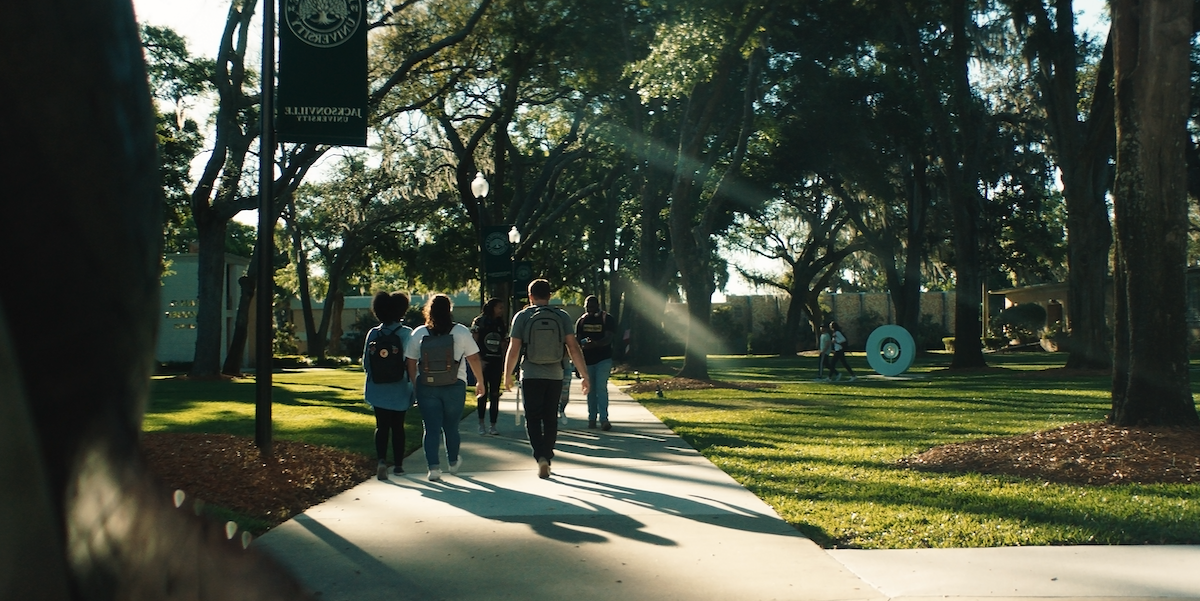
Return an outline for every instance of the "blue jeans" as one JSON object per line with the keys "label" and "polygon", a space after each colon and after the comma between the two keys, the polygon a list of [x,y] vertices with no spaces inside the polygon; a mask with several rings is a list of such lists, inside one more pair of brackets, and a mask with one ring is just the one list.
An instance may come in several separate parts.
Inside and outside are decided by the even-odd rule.
{"label": "blue jeans", "polygon": [[600,421],[608,421],[609,417],[608,413],[609,397],[607,385],[612,365],[612,358],[602,360],[594,364],[587,365],[587,370],[590,383],[590,388],[587,394],[588,418],[589,422],[595,422],[598,417]]}
{"label": "blue jeans", "polygon": [[429,469],[438,468],[440,462],[439,453],[441,438],[444,433],[446,443],[448,460],[452,463],[458,460],[461,440],[458,428],[465,405],[466,384],[463,380],[459,380],[454,384],[443,386],[427,386],[418,382],[416,386],[416,394],[418,405],[424,424],[423,448]]}

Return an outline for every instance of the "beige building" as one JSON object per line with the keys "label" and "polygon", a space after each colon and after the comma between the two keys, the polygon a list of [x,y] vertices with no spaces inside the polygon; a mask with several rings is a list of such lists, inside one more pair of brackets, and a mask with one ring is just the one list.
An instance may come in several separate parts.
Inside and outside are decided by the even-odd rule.
{"label": "beige building", "polygon": [[[188,363],[194,360],[196,337],[196,320],[198,288],[198,253],[172,253],[164,256],[168,264],[168,275],[163,277],[160,301],[162,320],[160,324],[156,349],[156,360],[163,363]],[[249,264],[249,259],[226,253],[224,273],[222,280],[221,361],[227,356],[229,338],[234,326],[239,294],[238,279],[244,275]],[[249,366],[248,361],[254,357],[254,340],[249,340],[244,355],[244,366]],[[249,332],[254,332],[254,317],[251,313]]]}

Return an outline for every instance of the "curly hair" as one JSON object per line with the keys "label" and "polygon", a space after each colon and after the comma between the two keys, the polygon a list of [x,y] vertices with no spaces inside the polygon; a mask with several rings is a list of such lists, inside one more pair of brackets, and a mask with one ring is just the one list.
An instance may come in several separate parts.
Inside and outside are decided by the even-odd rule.
{"label": "curly hair", "polygon": [[504,302],[498,298],[491,298],[484,305],[482,310],[482,314],[490,318],[494,316],[495,311],[496,307],[502,304]]}

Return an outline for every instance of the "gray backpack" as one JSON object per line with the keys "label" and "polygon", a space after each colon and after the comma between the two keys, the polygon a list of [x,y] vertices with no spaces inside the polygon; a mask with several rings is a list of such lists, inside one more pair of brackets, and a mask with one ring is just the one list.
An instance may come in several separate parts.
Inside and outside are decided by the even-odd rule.
{"label": "gray backpack", "polygon": [[419,365],[420,369],[419,379],[422,384],[430,386],[446,386],[457,382],[460,362],[454,358],[454,336],[449,333],[437,335],[431,333],[421,340]]}
{"label": "gray backpack", "polygon": [[565,338],[560,319],[553,309],[547,306],[538,306],[531,314],[526,331],[525,344],[525,358],[533,364],[552,365],[560,364],[564,356],[564,350]]}

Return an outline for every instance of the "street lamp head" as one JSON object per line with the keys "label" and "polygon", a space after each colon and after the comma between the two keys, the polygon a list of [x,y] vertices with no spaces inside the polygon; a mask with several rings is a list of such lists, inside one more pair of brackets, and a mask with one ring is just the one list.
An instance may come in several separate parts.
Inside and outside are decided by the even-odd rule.
{"label": "street lamp head", "polygon": [[475,198],[481,198],[486,197],[489,191],[489,185],[482,172],[478,172],[471,184],[471,189]]}
{"label": "street lamp head", "polygon": [[521,237],[520,233],[514,224],[511,228],[508,233],[508,239],[511,244],[516,245],[520,243]]}

